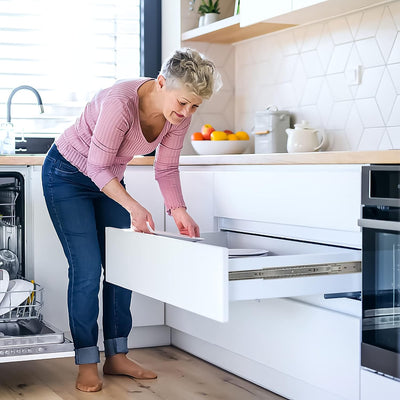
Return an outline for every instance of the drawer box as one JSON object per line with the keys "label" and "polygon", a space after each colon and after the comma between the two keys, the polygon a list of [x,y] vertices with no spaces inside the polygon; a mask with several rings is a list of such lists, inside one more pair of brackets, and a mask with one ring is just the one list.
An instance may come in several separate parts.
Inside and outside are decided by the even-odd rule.
{"label": "drawer box", "polygon": [[[361,287],[361,255],[359,250],[281,239],[258,235],[227,231],[216,232],[201,235],[206,239],[202,242],[193,242],[141,233],[126,229],[106,228],[106,273],[105,278],[109,282],[178,307],[221,322],[228,321],[230,301],[286,297],[327,293],[359,291]],[[228,248],[265,249],[269,251],[268,255],[229,258]]]}

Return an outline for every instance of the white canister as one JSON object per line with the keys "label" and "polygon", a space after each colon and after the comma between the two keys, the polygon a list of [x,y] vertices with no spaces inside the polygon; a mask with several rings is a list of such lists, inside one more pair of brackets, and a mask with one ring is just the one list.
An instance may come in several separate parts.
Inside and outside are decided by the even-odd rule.
{"label": "white canister", "polygon": [[276,153],[283,153],[287,152],[287,138],[286,129],[290,127],[290,113],[287,111],[281,111],[275,106],[268,106],[265,111],[256,111],[255,122],[253,133],[255,138],[255,154]]}

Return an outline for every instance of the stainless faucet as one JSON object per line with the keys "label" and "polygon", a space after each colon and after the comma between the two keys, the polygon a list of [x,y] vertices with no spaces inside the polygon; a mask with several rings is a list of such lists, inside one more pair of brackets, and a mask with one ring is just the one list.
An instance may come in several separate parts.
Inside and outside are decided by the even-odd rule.
{"label": "stainless faucet", "polygon": [[7,123],[11,123],[11,105],[12,99],[16,92],[20,90],[25,89],[32,91],[35,95],[37,99],[37,102],[40,108],[40,112],[44,114],[44,110],[42,100],[37,90],[30,86],[26,85],[22,85],[12,90],[11,94],[9,96],[7,103]]}

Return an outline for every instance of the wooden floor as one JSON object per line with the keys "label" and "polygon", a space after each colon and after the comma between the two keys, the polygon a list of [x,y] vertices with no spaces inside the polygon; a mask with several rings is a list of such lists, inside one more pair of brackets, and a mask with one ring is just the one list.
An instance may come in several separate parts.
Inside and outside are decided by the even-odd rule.
{"label": "wooden floor", "polygon": [[135,380],[127,377],[115,376],[105,376],[103,380],[103,391],[95,393],[83,393],[74,388],[77,369],[72,358],[0,364],[0,400],[6,400],[25,399],[30,400],[71,400],[75,399],[84,400],[88,399],[103,400],[195,400],[199,399],[248,400],[280,400],[284,399],[253,384],[173,347],[160,347],[134,350],[130,352],[129,356],[143,366],[157,372],[159,377],[155,380]]}

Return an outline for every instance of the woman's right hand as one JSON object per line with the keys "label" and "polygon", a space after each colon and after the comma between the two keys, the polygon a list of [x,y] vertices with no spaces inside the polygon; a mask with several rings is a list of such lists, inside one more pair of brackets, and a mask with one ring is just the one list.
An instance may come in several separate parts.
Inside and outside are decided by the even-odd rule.
{"label": "woman's right hand", "polygon": [[122,206],[130,213],[131,221],[131,225],[132,229],[139,232],[143,232],[150,233],[147,223],[148,222],[151,228],[154,229],[154,223],[150,212],[144,208],[141,204],[131,197],[122,184],[115,178],[114,178],[104,186],[102,190],[106,195],[112,199],[117,202]]}
{"label": "woman's right hand", "polygon": [[137,203],[130,209],[131,223],[131,227],[135,232],[140,232],[151,233],[147,225],[147,222],[154,231],[155,226],[150,212],[138,203]]}

